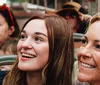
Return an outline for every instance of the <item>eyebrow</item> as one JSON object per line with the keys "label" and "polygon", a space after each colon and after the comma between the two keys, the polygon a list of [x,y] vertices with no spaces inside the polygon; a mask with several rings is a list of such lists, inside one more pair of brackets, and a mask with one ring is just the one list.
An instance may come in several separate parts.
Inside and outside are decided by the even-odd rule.
{"label": "eyebrow", "polygon": [[[35,32],[36,35],[42,35],[48,38],[47,35],[43,34],[45,33]],[[26,33],[26,31],[24,30],[21,32]]]}
{"label": "eyebrow", "polygon": [[[100,42],[100,40],[94,40],[95,44],[97,42]],[[85,36],[83,37],[87,39],[87,37]]]}
{"label": "eyebrow", "polygon": [[43,34],[45,33],[35,32],[35,34],[40,35],[42,35],[48,38],[47,35]]}
{"label": "eyebrow", "polygon": [[100,42],[100,40],[94,40],[94,42]]}

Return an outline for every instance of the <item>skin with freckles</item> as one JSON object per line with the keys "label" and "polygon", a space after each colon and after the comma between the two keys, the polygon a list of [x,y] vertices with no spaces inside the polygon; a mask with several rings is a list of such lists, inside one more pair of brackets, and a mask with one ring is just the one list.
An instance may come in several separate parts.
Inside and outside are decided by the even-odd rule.
{"label": "skin with freckles", "polygon": [[79,68],[78,79],[83,82],[84,80],[84,82],[88,82],[92,84],[90,85],[99,85],[100,83],[100,28],[99,30],[100,24],[100,20],[96,21],[89,26],[88,30],[84,36],[82,42],[82,46],[80,47],[80,51],[78,53]]}

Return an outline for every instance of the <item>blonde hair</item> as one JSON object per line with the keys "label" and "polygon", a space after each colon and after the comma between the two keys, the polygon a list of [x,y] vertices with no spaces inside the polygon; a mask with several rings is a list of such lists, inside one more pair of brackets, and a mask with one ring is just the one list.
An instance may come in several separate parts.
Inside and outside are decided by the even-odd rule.
{"label": "blonde hair", "polygon": [[100,21],[100,13],[95,13],[97,14],[93,15],[89,22],[87,29],[85,33],[87,32],[91,24],[92,24],[97,21]]}
{"label": "blonde hair", "polygon": [[95,22],[99,20],[100,20],[100,13],[97,13],[90,19],[89,26]]}

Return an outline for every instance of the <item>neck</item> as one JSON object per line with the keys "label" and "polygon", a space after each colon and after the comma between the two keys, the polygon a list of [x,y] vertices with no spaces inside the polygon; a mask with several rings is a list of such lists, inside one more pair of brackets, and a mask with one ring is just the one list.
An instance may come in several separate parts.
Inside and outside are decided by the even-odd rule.
{"label": "neck", "polygon": [[42,76],[42,72],[33,72],[35,73],[31,72],[27,72],[27,81],[28,85],[43,85]]}

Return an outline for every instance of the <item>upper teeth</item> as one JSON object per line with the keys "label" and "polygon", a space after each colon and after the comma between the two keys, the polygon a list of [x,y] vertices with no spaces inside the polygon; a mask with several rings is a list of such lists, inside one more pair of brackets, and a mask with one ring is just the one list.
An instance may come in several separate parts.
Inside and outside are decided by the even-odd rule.
{"label": "upper teeth", "polygon": [[22,53],[22,56],[29,57],[33,58],[34,56],[30,54],[28,54]]}
{"label": "upper teeth", "polygon": [[87,68],[94,68],[96,67],[85,63],[82,63],[82,67],[83,66]]}

